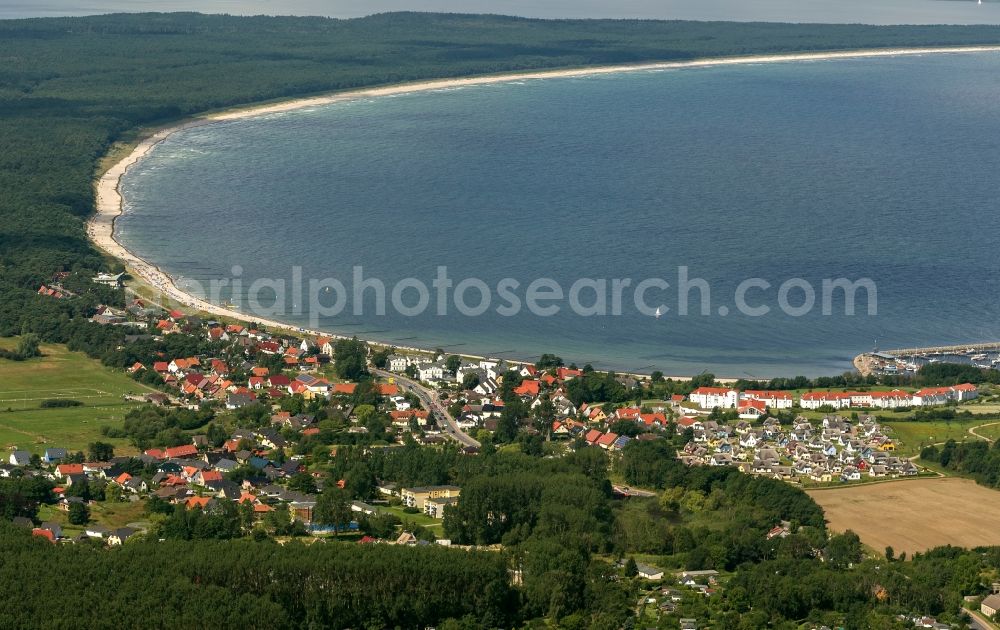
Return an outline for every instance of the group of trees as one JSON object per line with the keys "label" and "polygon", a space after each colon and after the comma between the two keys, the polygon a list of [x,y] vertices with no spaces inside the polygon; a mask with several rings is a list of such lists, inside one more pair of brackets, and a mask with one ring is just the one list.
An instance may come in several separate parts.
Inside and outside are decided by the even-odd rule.
{"label": "group of trees", "polygon": [[[118,438],[127,437],[139,450],[145,450],[151,447],[170,447],[182,445],[190,442],[190,436],[184,432],[203,427],[215,416],[210,409],[195,410],[176,408],[161,408],[146,405],[129,411],[121,428],[106,426],[102,428],[102,433],[107,437]],[[225,439],[225,432],[219,433],[217,428],[212,440]]]}
{"label": "group of trees", "polygon": [[[509,627],[518,617],[517,590],[512,586],[503,556],[487,552],[454,552],[437,546],[408,548],[383,545],[303,545],[293,542],[281,546],[268,542],[196,540],[137,541],[120,550],[99,550],[86,545],[56,546],[0,522],[0,583],[8,585],[0,599],[0,627],[36,627],[42,619],[48,627],[157,625],[158,618],[195,627],[438,627],[443,621],[465,619],[475,627]],[[52,566],[71,575],[87,575],[87,585],[70,589],[49,579]]]}
{"label": "group of trees", "polygon": [[582,376],[571,380],[566,383],[566,394],[573,403],[578,406],[583,403],[603,402],[619,403],[640,398],[642,393],[631,392],[619,381],[613,372],[599,372],[591,370],[585,370]]}
{"label": "group of trees", "polygon": [[334,347],[335,370],[339,378],[351,381],[357,381],[368,375],[367,364],[367,344],[355,338],[338,340]]}
{"label": "group of trees", "polygon": [[937,463],[946,468],[971,477],[981,484],[993,488],[1000,488],[1000,440],[992,443],[981,441],[970,441],[958,442],[950,440],[940,447],[934,445],[928,446],[921,451],[921,459]]}
{"label": "group of trees", "polygon": [[0,479],[0,519],[11,520],[16,517],[35,518],[41,504],[51,502],[53,498],[52,492],[54,485],[49,481],[41,477],[16,477],[14,478]]}
{"label": "group of trees", "polygon": [[862,389],[878,385],[901,387],[907,386],[914,387],[948,386],[969,382],[976,384],[985,383],[1000,383],[1000,371],[987,368],[980,368],[972,365],[940,362],[925,364],[914,374],[884,375],[873,375],[863,376],[856,372],[846,372],[837,376],[820,376],[812,379],[802,376],[788,378],[780,377],[768,381],[738,380],[732,386],[737,389],[791,390],[806,389],[857,388]]}
{"label": "group of trees", "polygon": [[39,336],[33,333],[25,333],[19,338],[15,350],[0,349],[0,359],[4,359],[16,361],[21,361],[36,357],[41,356]]}

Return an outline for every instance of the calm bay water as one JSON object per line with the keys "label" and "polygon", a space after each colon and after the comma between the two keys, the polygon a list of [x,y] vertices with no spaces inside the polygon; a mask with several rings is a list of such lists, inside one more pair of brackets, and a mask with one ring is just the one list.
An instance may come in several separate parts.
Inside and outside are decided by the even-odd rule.
{"label": "calm bay water", "polygon": [[[671,311],[659,320],[636,312],[627,299],[623,316],[581,317],[564,308],[555,317],[434,315],[344,315],[320,322],[328,330],[398,343],[525,358],[547,352],[609,368],[735,376],[816,375],[849,370],[851,357],[873,345],[892,347],[1000,339],[997,242],[1000,156],[1000,54],[969,54],[753,65],[530,81],[366,100],[206,126],[175,134],[129,172],[123,186],[129,206],[118,227],[125,244],[171,273],[206,282],[242,265],[244,278],[290,277],[292,265],[302,265],[305,278],[337,277],[349,285],[353,264],[390,286],[411,275],[430,285],[438,266],[447,264],[452,278],[479,277],[491,286],[507,276],[526,284],[537,277],[552,277],[568,288],[577,278],[664,278],[675,285],[680,264],[711,284],[712,314],[676,316],[676,293],[665,293]],[[822,278],[871,278],[878,286],[878,315],[868,316],[862,299],[857,315],[789,317],[777,309],[777,285],[794,276],[819,286]],[[775,288],[753,294],[753,301],[773,306],[768,316],[746,317],[732,309],[735,286],[748,277],[766,278]],[[307,315],[283,318],[305,326]]]}

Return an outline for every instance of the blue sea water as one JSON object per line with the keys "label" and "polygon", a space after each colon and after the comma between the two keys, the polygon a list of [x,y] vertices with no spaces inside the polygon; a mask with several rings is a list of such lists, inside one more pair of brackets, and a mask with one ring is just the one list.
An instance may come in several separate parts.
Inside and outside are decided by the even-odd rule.
{"label": "blue sea water", "polygon": [[[472,276],[493,287],[504,277],[520,281],[519,296],[534,278],[553,278],[567,290],[578,278],[665,278],[672,289],[649,291],[647,302],[670,307],[660,319],[637,312],[627,291],[621,316],[579,316],[566,305],[555,316],[497,314],[498,295],[483,316],[437,315],[433,291],[429,311],[419,317],[374,313],[369,299],[363,317],[348,313],[319,321],[325,330],[411,345],[526,359],[551,351],[570,361],[617,369],[762,377],[838,373],[877,341],[884,348],[1000,339],[997,229],[1000,225],[1000,54],[979,53],[746,65],[526,81],[355,101],[204,126],[175,134],[129,171],[123,183],[127,206],[117,228],[126,245],[174,275],[207,283],[241,265],[245,289],[255,277],[287,278],[299,264],[305,278],[337,277],[349,288],[354,265],[389,286],[413,276],[429,286],[443,264],[455,282]],[[877,287],[877,315],[869,316],[862,291],[855,316],[845,316],[843,300],[834,299],[829,317],[820,310],[821,280],[870,278]],[[816,288],[817,306],[803,317],[785,315],[777,302],[778,285],[791,278],[805,279]],[[711,285],[711,312],[701,315],[698,290],[690,292],[694,314],[679,316],[678,266]],[[738,314],[734,297],[738,283],[754,276],[771,282],[770,290],[750,290],[748,301],[772,307],[766,316]],[[286,321],[307,326],[309,313],[284,315]],[[792,291],[788,302],[801,304],[802,291]]]}

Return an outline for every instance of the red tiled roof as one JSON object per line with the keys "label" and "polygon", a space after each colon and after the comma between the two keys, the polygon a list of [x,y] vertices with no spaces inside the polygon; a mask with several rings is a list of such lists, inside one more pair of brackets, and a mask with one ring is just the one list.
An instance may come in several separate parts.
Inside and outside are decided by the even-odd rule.
{"label": "red tiled roof", "polygon": [[399,387],[394,384],[378,384],[379,394],[383,396],[396,396],[399,392]]}
{"label": "red tiled roof", "polygon": [[186,457],[197,455],[198,451],[196,446],[189,444],[165,449],[165,455],[167,458]]}
{"label": "red tiled roof", "polygon": [[743,393],[751,398],[760,398],[780,400],[790,400],[794,397],[788,392],[780,391],[752,390],[748,390]]}
{"label": "red tiled roof", "polygon": [[834,392],[826,391],[824,392],[810,392],[802,394],[801,399],[804,400],[841,400],[845,398],[850,398],[852,394],[845,392]]}
{"label": "red tiled roof", "polygon": [[605,446],[609,446],[614,443],[618,436],[618,435],[612,432],[608,432],[600,437],[596,442],[598,445]]}
{"label": "red tiled roof", "polygon": [[187,499],[186,504],[187,509],[193,509],[197,507],[204,509],[208,504],[211,500],[211,497],[191,497]]}
{"label": "red tiled roof", "polygon": [[521,385],[514,389],[512,392],[520,396],[535,396],[539,394],[540,390],[540,382],[536,380],[523,380]]}
{"label": "red tiled roof", "polygon": [[741,410],[746,410],[751,408],[757,409],[759,411],[764,412],[767,406],[765,402],[760,400],[750,399],[748,400],[740,401],[739,408]]}
{"label": "red tiled roof", "polygon": [[643,423],[649,426],[656,424],[665,425],[667,421],[665,415],[662,413],[651,413],[647,414],[641,414],[639,417]]}
{"label": "red tiled roof", "polygon": [[727,395],[735,391],[731,389],[722,387],[700,387],[692,392],[692,394],[703,395]]}

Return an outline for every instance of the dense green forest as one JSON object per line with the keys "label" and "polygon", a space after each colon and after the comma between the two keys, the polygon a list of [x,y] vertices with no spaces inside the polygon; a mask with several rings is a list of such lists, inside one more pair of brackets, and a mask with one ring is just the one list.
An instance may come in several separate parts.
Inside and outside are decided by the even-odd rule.
{"label": "dense green forest", "polygon": [[959,442],[950,440],[941,446],[931,445],[921,450],[921,459],[939,464],[943,467],[971,477],[981,484],[993,488],[1000,488],[1000,441],[992,443],[979,441]]}
{"label": "dense green forest", "polygon": [[467,619],[472,627],[504,627],[516,620],[516,595],[501,555],[487,552],[455,552],[436,546],[410,548],[382,545],[302,544],[295,542],[285,545],[245,541],[152,541],[106,550],[88,545],[57,547],[7,524],[0,523],[0,582],[4,585],[0,615],[0,625],[6,628],[153,627],[246,628],[334,627],[343,628],[425,627],[446,619]]}
{"label": "dense green forest", "polygon": [[[903,628],[898,615],[926,614],[954,622],[963,596],[987,593],[989,578],[1000,566],[1000,548],[931,550],[908,559],[869,557],[855,533],[827,534],[821,510],[802,490],[776,480],[752,478],[729,469],[688,468],[676,460],[667,441],[630,444],[615,462],[599,447],[584,448],[557,459],[498,451],[471,458],[455,448],[434,449],[412,446],[392,449],[342,448],[322,469],[348,480],[344,490],[325,491],[320,497],[366,498],[375,492],[374,476],[406,479],[408,483],[455,483],[464,489],[456,510],[446,512],[444,531],[456,543],[500,544],[487,550],[450,550],[432,544],[415,546],[363,545],[330,539],[307,546],[298,530],[283,546],[229,503],[203,513],[151,499],[146,509],[167,514],[153,533],[108,550],[87,542],[58,546],[0,521],[0,623],[5,627],[158,627],[180,623],[200,627],[437,627],[450,629],[492,627],[635,628],[635,600],[659,586],[629,575],[626,559],[640,557],[668,571],[714,569],[726,577],[710,598],[694,593],[682,601],[676,615],[663,615],[655,627],[676,627],[677,616],[697,616],[702,623],[720,628],[799,628],[804,624],[852,628]],[[32,517],[39,504],[53,502],[51,482],[12,478],[0,481],[0,518]],[[657,497],[614,499],[608,477],[609,466],[628,481],[663,489]],[[362,532],[390,538],[398,518],[379,516],[359,519]],[[771,538],[766,533],[781,520],[788,524],[788,536]],[[417,530],[420,540],[433,540],[433,533]],[[52,579],[53,571],[74,581]],[[677,585],[668,575],[663,586]]]}

